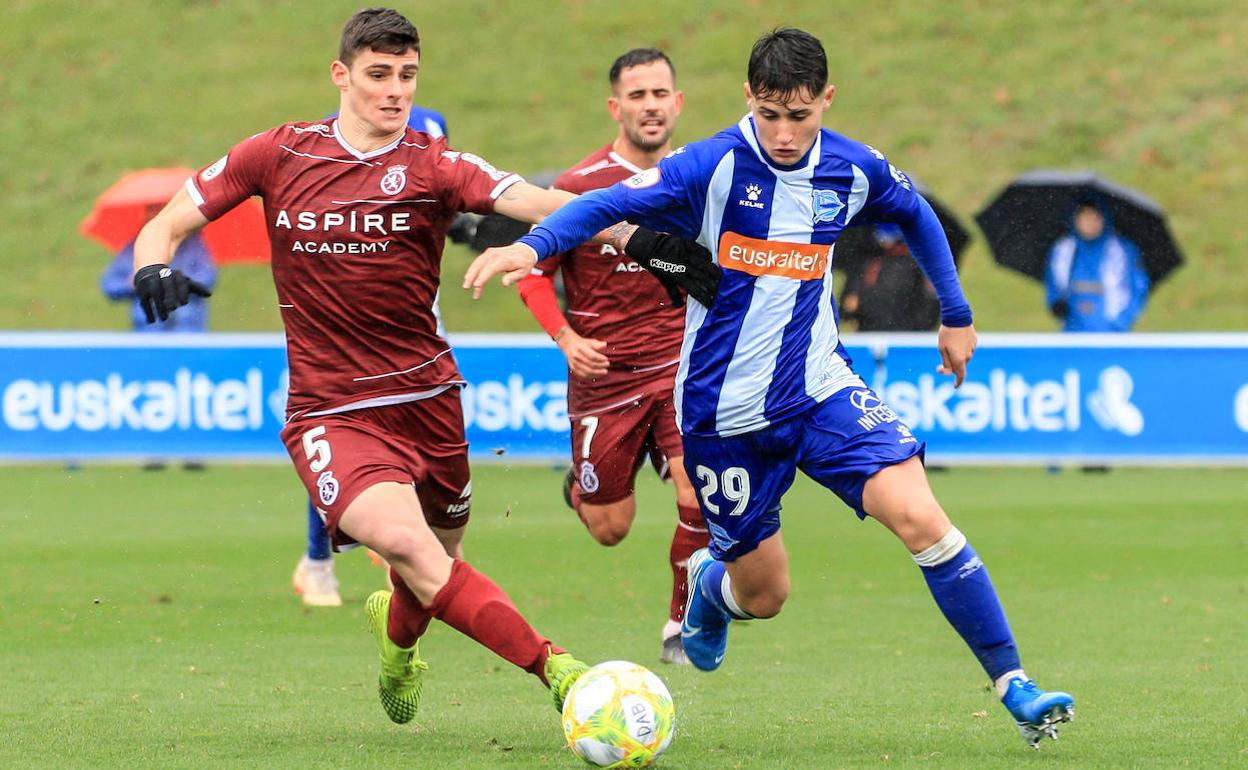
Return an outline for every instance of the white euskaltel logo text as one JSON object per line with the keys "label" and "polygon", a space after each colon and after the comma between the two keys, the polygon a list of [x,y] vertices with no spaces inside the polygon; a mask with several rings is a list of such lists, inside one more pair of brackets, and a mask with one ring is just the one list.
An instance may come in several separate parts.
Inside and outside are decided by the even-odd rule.
{"label": "white euskaltel logo text", "polygon": [[242,379],[228,378],[216,380],[204,373],[181,368],[169,379],[128,380],[118,373],[109,374],[101,379],[54,382],[19,379],[9,384],[2,393],[3,424],[13,431],[62,431],[73,429],[90,432],[123,429],[154,432],[189,429],[235,431],[257,430],[263,425],[266,403],[261,369],[248,369]]}
{"label": "white euskaltel logo text", "polygon": [[[920,375],[916,381],[874,382],[873,386],[893,408],[902,421],[921,431],[936,429],[965,433],[1013,431],[1051,433],[1080,431],[1083,421],[1083,396],[1080,372],[1074,369],[1065,370],[1059,379],[1028,379],[1023,374],[996,368],[988,371],[985,381],[966,381],[957,391],[951,382],[940,382],[931,374]],[[1101,429],[1131,437],[1141,435],[1145,426],[1144,414],[1131,401],[1134,380],[1122,367],[1108,367],[1099,374],[1096,388],[1086,395],[1087,408]]]}

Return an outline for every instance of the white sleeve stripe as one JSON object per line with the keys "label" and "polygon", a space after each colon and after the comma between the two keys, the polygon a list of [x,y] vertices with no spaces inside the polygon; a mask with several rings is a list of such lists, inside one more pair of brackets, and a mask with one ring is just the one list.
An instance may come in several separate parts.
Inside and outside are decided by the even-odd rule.
{"label": "white sleeve stripe", "polygon": [[515,184],[525,180],[517,174],[510,174],[498,183],[489,194],[490,199],[496,199],[506,190]]}
{"label": "white sleeve stripe", "polygon": [[205,199],[194,183],[194,177],[192,176],[187,179],[185,183],[185,187],[189,195],[197,207],[203,207],[205,203]]}

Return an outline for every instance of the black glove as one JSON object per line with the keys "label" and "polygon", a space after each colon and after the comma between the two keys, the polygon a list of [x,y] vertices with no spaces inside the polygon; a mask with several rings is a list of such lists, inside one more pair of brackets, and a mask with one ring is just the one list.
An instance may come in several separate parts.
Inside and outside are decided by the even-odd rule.
{"label": "black glove", "polygon": [[148,323],[155,323],[157,315],[161,321],[167,320],[171,312],[188,303],[191,293],[205,298],[211,296],[211,291],[205,286],[185,276],[181,271],[172,269],[167,264],[153,264],[139,269],[134,276],[134,285],[139,302],[145,314]]}
{"label": "black glove", "polygon": [[491,247],[506,246],[512,244],[519,238],[529,232],[531,225],[500,214],[491,214],[485,216],[479,223],[472,238],[470,245],[477,253]]}
{"label": "black glove", "polygon": [[709,251],[695,241],[664,233],[659,233],[640,226],[625,245],[626,254],[631,257],[660,281],[671,297],[675,307],[683,307],[684,301],[681,290],[709,309],[715,300],[722,275],[722,269],[712,262]]}
{"label": "black glove", "polygon": [[1065,321],[1069,315],[1070,308],[1068,300],[1064,299],[1059,299],[1053,303],[1050,309],[1053,315],[1060,320]]}
{"label": "black glove", "polygon": [[456,214],[448,231],[447,236],[450,241],[454,243],[467,245],[472,243],[478,226],[482,220],[482,216],[477,214],[462,212]]}

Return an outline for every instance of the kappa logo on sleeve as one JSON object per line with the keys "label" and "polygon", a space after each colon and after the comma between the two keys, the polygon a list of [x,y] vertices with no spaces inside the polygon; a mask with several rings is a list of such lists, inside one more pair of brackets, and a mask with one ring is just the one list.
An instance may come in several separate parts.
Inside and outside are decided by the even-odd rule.
{"label": "kappa logo on sleeve", "polygon": [[227,154],[201,172],[200,177],[202,181],[207,182],[218,176],[226,167],[228,159],[228,154]]}
{"label": "kappa logo on sleeve", "polygon": [[642,189],[650,187],[660,182],[661,174],[660,170],[657,166],[641,172],[623,181],[622,184],[633,189]]}

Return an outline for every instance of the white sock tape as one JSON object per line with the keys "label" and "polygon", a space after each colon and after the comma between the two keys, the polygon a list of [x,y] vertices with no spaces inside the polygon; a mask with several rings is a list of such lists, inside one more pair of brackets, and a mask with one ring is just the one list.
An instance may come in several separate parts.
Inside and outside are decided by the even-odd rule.
{"label": "white sock tape", "polygon": [[934,567],[949,561],[955,557],[967,545],[967,538],[954,526],[941,539],[921,552],[912,556],[914,560],[920,567]]}

